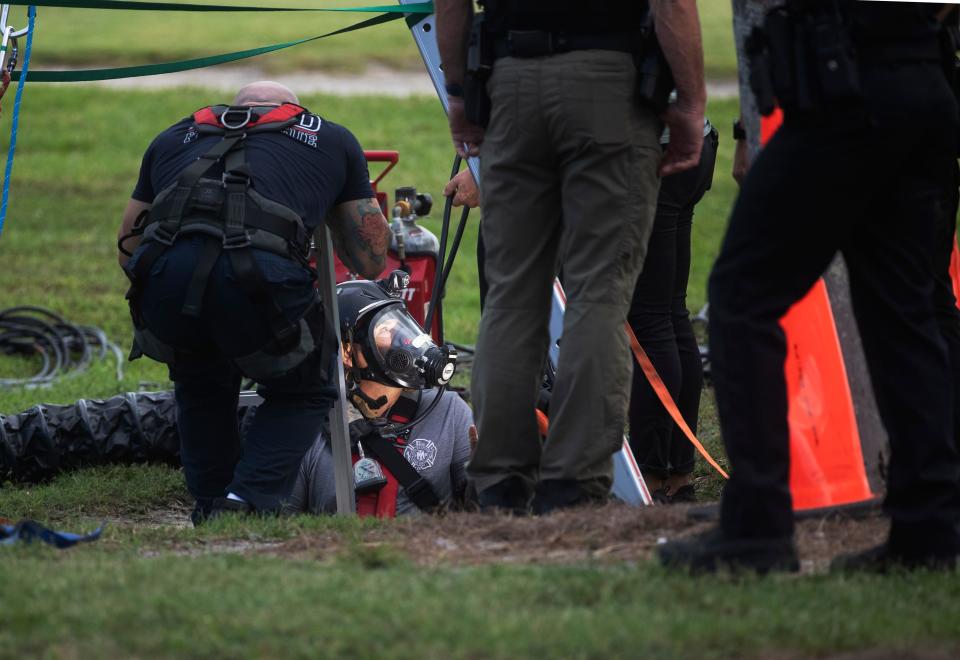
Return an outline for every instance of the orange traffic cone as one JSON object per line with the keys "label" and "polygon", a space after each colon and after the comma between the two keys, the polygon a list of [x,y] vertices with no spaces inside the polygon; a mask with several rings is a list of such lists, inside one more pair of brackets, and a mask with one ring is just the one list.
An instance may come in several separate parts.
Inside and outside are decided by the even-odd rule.
{"label": "orange traffic cone", "polygon": [[[869,501],[875,497],[870,488],[844,360],[826,287],[821,278],[806,296],[795,304],[781,320],[787,342],[787,356],[784,369],[787,388],[791,462],[790,485],[795,510],[821,509]],[[765,144],[782,122],[782,112],[778,111],[761,122],[761,143]]]}

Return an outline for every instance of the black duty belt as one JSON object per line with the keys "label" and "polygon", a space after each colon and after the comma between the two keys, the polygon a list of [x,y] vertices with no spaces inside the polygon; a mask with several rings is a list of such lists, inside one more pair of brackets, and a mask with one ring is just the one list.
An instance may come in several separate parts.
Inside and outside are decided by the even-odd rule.
{"label": "black duty belt", "polygon": [[558,54],[581,50],[608,50],[632,53],[640,50],[643,39],[639,32],[600,34],[590,35],[540,31],[522,31],[512,30],[501,36],[494,37],[494,58],[508,57],[531,58]]}
{"label": "black duty belt", "polygon": [[931,39],[925,41],[875,44],[858,44],[856,48],[861,63],[868,66],[875,65],[894,64],[916,62],[941,62],[942,52],[938,41]]}

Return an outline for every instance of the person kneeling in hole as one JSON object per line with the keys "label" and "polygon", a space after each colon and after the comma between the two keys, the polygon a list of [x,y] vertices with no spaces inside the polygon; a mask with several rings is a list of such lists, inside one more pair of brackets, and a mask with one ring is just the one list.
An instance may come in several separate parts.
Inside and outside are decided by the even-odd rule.
{"label": "person kneeling in hole", "polygon": [[[477,436],[470,407],[455,393],[445,389],[455,370],[456,352],[450,347],[438,347],[409,314],[399,295],[407,287],[408,274],[396,270],[387,280],[375,281],[349,281],[338,286],[338,304],[342,337],[342,351],[351,416],[350,430],[359,515],[386,517],[438,511],[463,505],[466,484],[466,465]],[[304,458],[285,510],[289,513],[336,514],[333,452],[326,433],[319,436]]]}

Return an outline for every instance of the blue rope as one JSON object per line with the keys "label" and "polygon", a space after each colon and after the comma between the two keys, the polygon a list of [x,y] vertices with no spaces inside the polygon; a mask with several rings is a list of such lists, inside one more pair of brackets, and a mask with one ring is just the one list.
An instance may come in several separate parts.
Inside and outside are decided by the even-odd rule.
{"label": "blue rope", "polygon": [[12,173],[18,126],[18,122],[23,90],[26,83],[30,59],[36,12],[36,7],[32,5],[28,9],[28,30],[22,70],[17,87],[11,124],[11,133],[3,184],[2,199],[0,203],[0,234],[2,234],[8,206],[10,182]]}

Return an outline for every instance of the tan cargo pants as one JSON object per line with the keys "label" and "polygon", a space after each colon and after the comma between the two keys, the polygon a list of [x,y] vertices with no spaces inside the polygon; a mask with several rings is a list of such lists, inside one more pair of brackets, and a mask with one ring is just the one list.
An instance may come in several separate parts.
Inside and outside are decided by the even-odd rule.
{"label": "tan cargo pants", "polygon": [[[488,86],[494,108],[481,153],[481,195],[489,288],[480,327],[472,386],[480,442],[468,469],[480,492],[509,476],[520,476],[532,486],[539,479],[574,479],[587,494],[605,494],[612,482],[612,456],[621,446],[629,394],[632,360],[624,328],[630,298],[642,265],[655,211],[659,182],[656,171],[661,155],[659,118],[634,100],[635,68],[629,53],[589,50],[531,59],[498,58]],[[567,299],[557,378],[551,400],[549,436],[541,451],[534,412],[549,340],[552,283],[561,268]]]}

